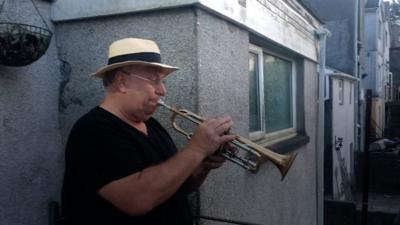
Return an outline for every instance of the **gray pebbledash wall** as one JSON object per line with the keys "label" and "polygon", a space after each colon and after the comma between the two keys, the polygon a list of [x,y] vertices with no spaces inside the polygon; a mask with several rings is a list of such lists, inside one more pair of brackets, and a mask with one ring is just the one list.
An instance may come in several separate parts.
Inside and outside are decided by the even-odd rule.
{"label": "gray pebbledash wall", "polygon": [[[194,8],[186,8],[184,9],[170,9],[170,10],[102,18],[56,24],[56,32],[60,58],[69,68],[64,76],[68,78],[63,86],[60,99],[61,104],[60,119],[63,125],[61,129],[64,142],[74,122],[82,115],[93,107],[99,104],[104,96],[101,80],[92,78],[88,76],[107,63],[108,46],[114,41],[122,38],[131,37],[150,39],[156,41],[159,45],[164,63],[181,67],[178,71],[169,76],[167,80],[168,91],[165,100],[169,105],[179,104],[179,106],[194,110],[196,110],[197,98],[197,74],[196,14]],[[164,110],[159,113],[160,117],[170,116],[169,112]]]}
{"label": "gray pebbledash wall", "polygon": [[[55,39],[53,35],[50,46],[45,55],[31,65],[20,67],[8,67],[0,65],[0,195],[0,225],[42,225],[48,223],[47,210],[48,201],[59,199],[60,187],[62,176],[63,158],[59,118],[59,94],[61,77],[60,70],[60,62],[58,58]],[[29,1],[20,1],[6,1],[3,12],[0,16],[0,21],[5,21],[7,16],[11,22],[27,23],[43,27],[45,26]],[[50,27],[52,25],[48,18],[50,14],[50,4],[42,1],[35,1],[40,11]]]}
{"label": "gray pebbledash wall", "polygon": [[[316,85],[316,63],[304,59],[304,71],[298,71],[304,75],[304,90],[305,118],[305,129],[310,141],[307,145],[296,150],[298,154],[296,161],[283,182],[280,181],[280,174],[275,166],[268,162],[262,165],[258,174],[252,174],[231,163],[227,162],[222,169],[213,172],[205,184],[201,188],[200,215],[222,218],[267,225],[274,224],[295,225],[306,225],[316,224],[315,152],[316,98],[317,94]],[[199,10],[197,15],[198,25],[198,33],[199,89],[198,93],[200,113],[204,115],[231,115],[235,123],[233,130],[244,136],[248,135],[249,107],[249,91],[248,66],[249,32],[217,17],[203,11]],[[220,222],[208,222],[205,224],[223,224]]]}

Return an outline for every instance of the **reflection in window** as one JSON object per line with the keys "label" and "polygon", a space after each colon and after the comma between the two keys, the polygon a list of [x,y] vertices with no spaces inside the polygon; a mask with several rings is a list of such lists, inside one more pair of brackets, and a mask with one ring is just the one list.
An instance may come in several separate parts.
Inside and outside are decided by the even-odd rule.
{"label": "reflection in window", "polygon": [[344,81],[341,79],[338,84],[339,86],[338,95],[338,99],[339,105],[343,105],[344,103]]}
{"label": "reflection in window", "polygon": [[264,54],[264,66],[263,64],[264,72],[264,98],[266,109],[265,108],[266,128],[266,132],[268,133],[293,127],[292,118],[292,66],[291,62],[276,57],[271,55]]}
{"label": "reflection in window", "polygon": [[258,73],[258,57],[255,53],[250,53],[249,64],[250,87],[250,131],[257,131],[261,130],[260,106],[260,105],[258,100],[260,95],[259,96],[258,78],[259,74]]}
{"label": "reflection in window", "polygon": [[295,127],[293,120],[294,116],[294,112],[293,108],[294,104],[293,97],[293,79],[294,75],[293,72],[294,64],[292,61],[270,54],[263,52],[261,48],[253,47],[250,52],[249,59],[250,102],[250,132],[272,133],[293,128]]}

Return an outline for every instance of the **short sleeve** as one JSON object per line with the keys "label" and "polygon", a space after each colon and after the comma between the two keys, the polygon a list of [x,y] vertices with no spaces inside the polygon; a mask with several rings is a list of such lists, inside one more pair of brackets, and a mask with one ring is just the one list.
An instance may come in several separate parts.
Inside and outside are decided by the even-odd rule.
{"label": "short sleeve", "polygon": [[78,179],[83,188],[96,191],[105,185],[109,183],[140,171],[144,169],[143,157],[136,145],[130,141],[124,133],[112,124],[80,124],[72,130],[67,146],[67,162],[71,168],[70,168]]}

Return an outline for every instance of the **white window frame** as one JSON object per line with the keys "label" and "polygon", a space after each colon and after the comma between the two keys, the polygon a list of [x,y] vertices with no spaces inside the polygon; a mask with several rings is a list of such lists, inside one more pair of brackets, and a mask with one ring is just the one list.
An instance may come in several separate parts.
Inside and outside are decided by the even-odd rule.
{"label": "white window frame", "polygon": [[[253,53],[257,55],[258,65],[258,70],[259,78],[258,76],[259,91],[260,95],[258,100],[259,100],[260,111],[260,116],[261,130],[259,131],[250,132],[249,136],[251,140],[258,140],[263,139],[263,141],[270,143],[278,142],[295,136],[297,135],[296,128],[297,128],[296,119],[296,83],[297,85],[296,76],[296,64],[294,60],[274,52],[268,51],[260,47],[250,43],[249,48],[249,52]],[[264,53],[290,62],[292,66],[292,115],[292,125],[293,127],[269,133],[266,133],[266,124],[265,107],[264,98],[264,85],[262,85],[264,82],[264,74],[263,61]]]}
{"label": "white window frame", "polygon": [[350,84],[349,89],[349,104],[352,104],[353,92],[353,83],[351,82],[349,82],[349,86]]}
{"label": "white window frame", "polygon": [[339,79],[338,82],[338,101],[339,105],[344,105],[344,81],[343,79]]}
{"label": "white window frame", "polygon": [[388,43],[387,36],[388,38],[388,33],[385,29],[384,38],[384,47],[387,47],[387,41]]}

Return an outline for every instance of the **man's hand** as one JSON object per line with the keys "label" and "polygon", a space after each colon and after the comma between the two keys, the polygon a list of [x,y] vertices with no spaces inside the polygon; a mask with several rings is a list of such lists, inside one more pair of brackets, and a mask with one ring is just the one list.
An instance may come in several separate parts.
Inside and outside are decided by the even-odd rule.
{"label": "man's hand", "polygon": [[222,166],[223,164],[226,160],[223,156],[214,154],[207,157],[202,163],[202,168],[208,170],[216,169]]}
{"label": "man's hand", "polygon": [[233,123],[232,119],[229,117],[223,117],[225,118],[209,119],[205,120],[204,122],[199,125],[191,139],[189,143],[187,148],[202,154],[205,157],[209,156],[216,152],[219,147],[224,144],[236,138],[236,135],[230,135],[225,133],[232,127]]}
{"label": "man's hand", "polygon": [[236,151],[229,142],[237,138],[237,135],[232,135],[228,133],[233,124],[233,123],[230,117],[223,117],[225,118],[211,119],[205,120],[197,129],[191,140],[188,144],[187,149],[198,153],[202,154],[204,158],[202,162],[192,174],[188,181],[188,191],[191,192],[197,189],[203,182],[211,170],[221,167],[226,160],[223,156],[218,153],[218,149],[223,148],[228,151]]}
{"label": "man's hand", "polygon": [[212,155],[211,155],[204,159],[202,165],[203,169],[212,170],[212,169],[216,169],[222,166],[226,160],[226,158],[225,157],[221,155],[220,151],[228,151],[232,153],[234,153],[238,150],[237,149],[232,143],[228,142],[221,146],[220,145],[220,149]]}

